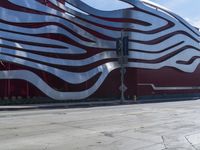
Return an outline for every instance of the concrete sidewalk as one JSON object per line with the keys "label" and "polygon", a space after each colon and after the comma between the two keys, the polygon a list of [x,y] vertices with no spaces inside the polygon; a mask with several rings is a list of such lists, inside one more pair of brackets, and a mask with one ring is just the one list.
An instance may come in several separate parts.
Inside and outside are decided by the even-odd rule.
{"label": "concrete sidewalk", "polygon": [[200,100],[195,101],[172,102],[164,103],[159,103],[115,106],[86,108],[64,109],[46,109],[14,111],[2,111],[0,114],[0,150],[82,150],[200,150]]}
{"label": "concrete sidewalk", "polygon": [[171,98],[153,99],[148,99],[135,101],[133,100],[126,100],[122,103],[124,104],[121,103],[121,100],[110,100],[104,101],[106,100],[98,101],[93,101],[79,102],[73,101],[75,102],[58,103],[54,103],[38,104],[30,104],[24,105],[26,104],[17,105],[13,105],[1,106],[0,104],[0,111],[9,111],[26,110],[43,109],[56,109],[73,108],[80,108],[102,106],[109,106],[122,105],[137,104],[153,103],[157,103],[162,102],[160,103],[166,102],[191,101],[198,100],[198,98],[197,97],[189,98],[189,99],[181,97],[182,98]]}

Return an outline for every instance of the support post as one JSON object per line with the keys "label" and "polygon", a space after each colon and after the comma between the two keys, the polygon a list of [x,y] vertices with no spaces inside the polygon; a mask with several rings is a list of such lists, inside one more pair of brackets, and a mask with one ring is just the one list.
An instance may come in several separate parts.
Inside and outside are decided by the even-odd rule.
{"label": "support post", "polygon": [[119,88],[121,92],[121,96],[120,103],[123,104],[125,100],[125,96],[124,93],[127,89],[127,88],[124,83],[124,79],[126,71],[126,66],[128,62],[128,35],[123,31],[121,31],[121,38],[118,39],[116,43],[116,52],[119,58],[120,69],[120,73],[121,79],[120,77],[121,83],[121,84],[120,88]]}

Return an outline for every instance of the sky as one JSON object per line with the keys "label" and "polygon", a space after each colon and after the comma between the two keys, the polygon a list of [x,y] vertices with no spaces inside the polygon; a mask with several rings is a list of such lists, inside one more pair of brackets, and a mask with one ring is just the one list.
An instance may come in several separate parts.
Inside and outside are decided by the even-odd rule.
{"label": "sky", "polygon": [[[149,0],[155,3],[159,4],[171,10],[175,13],[179,15],[196,27],[200,28],[200,0]],[[120,0],[81,0],[83,1],[94,7],[98,9],[105,10],[111,10],[116,9],[129,7],[129,5],[119,1]]]}

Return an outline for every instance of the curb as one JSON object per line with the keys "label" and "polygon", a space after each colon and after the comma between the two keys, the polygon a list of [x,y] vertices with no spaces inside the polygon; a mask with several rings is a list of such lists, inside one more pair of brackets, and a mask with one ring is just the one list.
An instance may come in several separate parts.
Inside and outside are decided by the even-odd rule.
{"label": "curb", "polygon": [[94,107],[109,106],[124,105],[137,104],[154,103],[172,102],[182,101],[199,100],[200,100],[199,97],[194,97],[192,98],[177,98],[153,99],[138,99],[138,101],[131,101],[129,100],[122,103],[121,102],[120,100],[107,101],[85,102],[61,103],[57,103],[41,104],[36,104],[20,105],[0,106],[0,112],[3,111],[20,111],[27,110],[31,110],[54,109],[59,109],[76,108],[83,108]]}
{"label": "curb", "polygon": [[[0,111],[18,111],[27,110],[44,109],[59,109],[76,108],[82,108],[103,106],[110,106],[119,105],[121,104],[119,100],[115,100],[117,101],[110,101],[104,102],[106,101],[98,102],[85,102],[79,103],[81,102],[77,103],[61,103],[45,104],[40,104],[26,105],[22,105],[6,106],[0,106]],[[130,102],[125,102],[123,103],[124,105],[129,104],[133,104]]]}

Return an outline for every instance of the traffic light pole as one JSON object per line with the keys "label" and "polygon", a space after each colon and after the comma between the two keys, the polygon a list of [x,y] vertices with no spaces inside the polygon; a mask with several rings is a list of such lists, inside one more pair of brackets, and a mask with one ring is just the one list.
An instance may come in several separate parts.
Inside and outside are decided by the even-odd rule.
{"label": "traffic light pole", "polygon": [[125,88],[124,79],[125,71],[125,67],[123,62],[124,60],[123,55],[121,58],[121,63],[122,61],[121,66],[121,71],[120,69],[121,75],[121,98],[120,103],[123,104],[125,100],[124,91],[125,93]]}
{"label": "traffic light pole", "polygon": [[120,71],[121,75],[121,98],[120,103],[123,104],[125,100],[124,91],[125,93],[124,86],[125,86],[124,83],[124,76],[125,72],[124,67],[124,52],[123,54],[124,45],[123,40],[124,36],[124,32],[122,30],[121,33],[121,39],[122,43],[121,54],[120,59],[121,59],[120,63],[121,69]]}
{"label": "traffic light pole", "polygon": [[126,71],[125,65],[126,65],[128,61],[127,62],[128,56],[128,37],[129,36],[125,35],[124,31],[121,31],[121,38],[117,40],[116,48],[118,57],[119,57],[120,70],[121,82],[120,90],[121,92],[121,96],[120,103],[123,104],[125,100],[125,96],[124,93],[127,89],[127,88],[124,83],[124,79]]}

